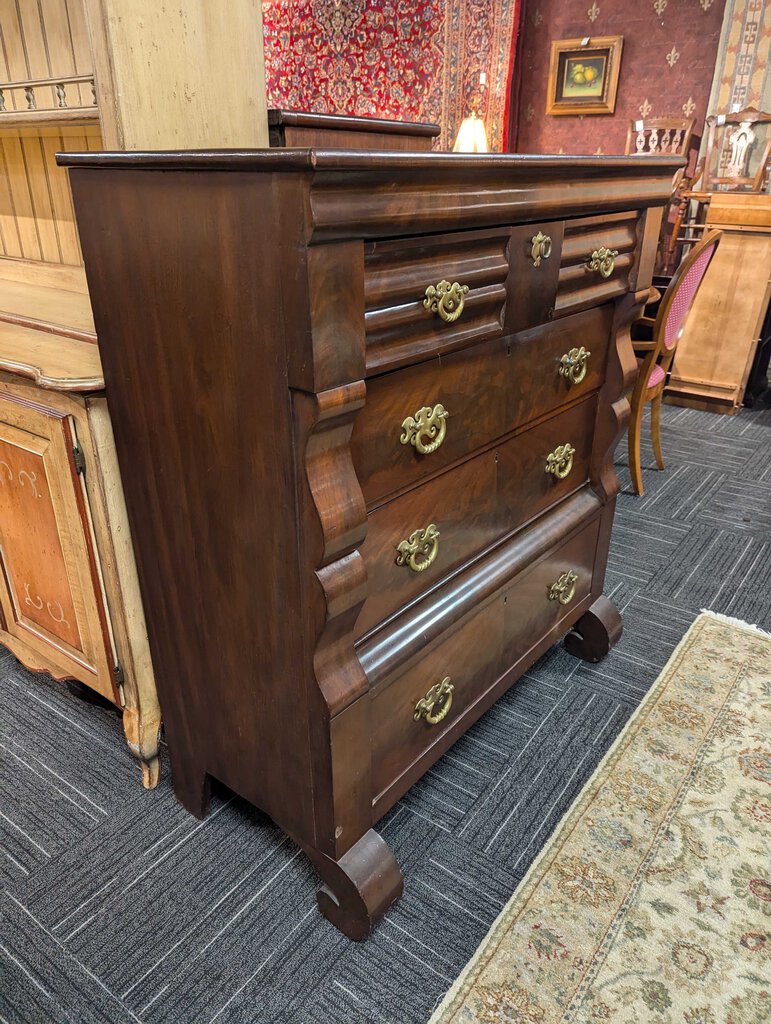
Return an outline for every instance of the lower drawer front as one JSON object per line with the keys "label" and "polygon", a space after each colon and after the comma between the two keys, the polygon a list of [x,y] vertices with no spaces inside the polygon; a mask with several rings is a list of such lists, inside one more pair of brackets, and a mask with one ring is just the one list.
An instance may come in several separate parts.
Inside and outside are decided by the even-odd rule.
{"label": "lower drawer front", "polygon": [[[371,506],[459,459],[480,447],[575,398],[599,388],[603,381],[613,308],[607,304],[517,335],[505,341],[500,339],[374,378],[367,383],[367,403],[356,419],[351,444],[353,460],[366,501]],[[584,349],[580,362],[569,363]]]}
{"label": "lower drawer front", "polygon": [[[473,556],[509,534],[582,485],[588,478],[597,400],[594,395],[584,401],[482,453],[370,513],[367,536],[361,548],[369,580],[369,595],[357,623],[356,632],[359,637],[421,594]],[[550,458],[567,445],[575,451],[552,473],[545,471]],[[402,554],[409,545],[418,546],[422,540],[422,546],[411,559]]]}
{"label": "lower drawer front", "polygon": [[[520,673],[530,665],[527,655],[542,639],[572,616],[582,599],[590,593],[600,520],[595,520],[532,567],[516,576],[485,607],[462,620],[448,635],[420,654],[396,680],[382,684],[372,695],[373,761],[373,802],[389,804],[400,796],[447,747],[441,740],[467,712],[466,729],[477,716],[472,707],[511,667],[521,662]],[[412,774],[409,768],[435,747],[433,755]],[[550,588],[561,585],[561,597]],[[382,796],[393,788],[387,799]]]}

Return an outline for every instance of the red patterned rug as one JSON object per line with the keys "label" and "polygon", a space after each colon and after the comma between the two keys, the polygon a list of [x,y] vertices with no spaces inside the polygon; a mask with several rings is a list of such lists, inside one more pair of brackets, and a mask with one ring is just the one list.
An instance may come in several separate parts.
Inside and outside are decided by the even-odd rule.
{"label": "red patterned rug", "polygon": [[[428,0],[418,3],[407,0],[263,0],[263,13],[268,101],[270,106],[319,112],[351,114],[438,122],[442,129],[438,147],[450,149],[461,120],[474,105],[485,119],[492,150],[504,150],[511,72],[521,0]],[[486,76],[486,85],[480,88],[480,73]]]}

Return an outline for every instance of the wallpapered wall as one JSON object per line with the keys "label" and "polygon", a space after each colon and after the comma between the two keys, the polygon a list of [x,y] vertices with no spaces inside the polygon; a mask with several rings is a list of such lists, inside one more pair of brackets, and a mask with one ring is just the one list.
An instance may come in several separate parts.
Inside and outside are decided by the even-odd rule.
{"label": "wallpapered wall", "polygon": [[[268,101],[271,106],[329,113],[344,113],[438,122],[442,126],[441,148],[451,148],[458,126],[473,102],[486,119],[492,149],[503,149],[506,128],[510,70],[513,58],[519,0],[263,0],[263,15]],[[487,87],[479,91],[480,71],[487,74]]]}
{"label": "wallpapered wall", "polygon": [[[522,54],[517,146],[518,152],[623,153],[629,121],[647,116],[695,116],[698,132],[706,116],[726,0],[570,0],[524,0],[522,19]],[[554,39],[622,34],[624,43],[615,115],[545,116],[550,43]],[[743,0],[762,4],[765,0]]]}

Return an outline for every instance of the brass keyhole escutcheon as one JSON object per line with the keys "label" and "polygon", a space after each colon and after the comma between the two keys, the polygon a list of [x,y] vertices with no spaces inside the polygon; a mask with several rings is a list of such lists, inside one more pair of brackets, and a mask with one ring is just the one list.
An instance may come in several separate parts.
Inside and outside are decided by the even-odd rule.
{"label": "brass keyhole escutcheon", "polygon": [[449,677],[445,677],[442,681],[431,687],[425,696],[416,703],[413,717],[416,722],[422,718],[431,726],[438,724],[446,718],[450,710],[452,703],[454,687]]}
{"label": "brass keyhole escutcheon", "polygon": [[539,231],[538,233],[531,238],[531,257],[534,267],[540,267],[542,260],[550,258],[552,251],[552,240],[550,236],[546,235]]}
{"label": "brass keyhole escutcheon", "polygon": [[615,267],[615,260],[619,253],[617,250],[613,250],[606,247],[601,247],[593,251],[587,263],[587,267],[590,271],[599,272],[602,277],[606,279],[612,275]]}
{"label": "brass keyhole escutcheon", "polygon": [[457,320],[461,315],[464,309],[464,297],[469,291],[469,286],[463,285],[458,282],[451,283],[443,279],[437,285],[431,285],[426,288],[423,304],[425,308],[439,315],[444,322],[451,323]]}
{"label": "brass keyhole escutcheon", "polygon": [[575,452],[575,448],[568,443],[557,447],[554,451],[549,454],[546,459],[545,470],[547,474],[551,474],[558,479],[565,479],[570,473],[573,467],[573,463]]}
{"label": "brass keyhole escutcheon", "polygon": [[552,601],[558,600],[562,605],[568,605],[573,599],[575,595],[578,576],[574,570],[566,570],[548,589],[548,598]]}
{"label": "brass keyhole escutcheon", "polygon": [[446,421],[449,414],[442,404],[438,403],[435,407],[422,407],[412,416],[407,417],[402,424],[403,433],[400,438],[401,445],[412,444],[420,455],[427,455],[436,451],[442,444],[446,435],[447,426]]}
{"label": "brass keyhole escutcheon", "polygon": [[406,565],[413,571],[418,572],[424,571],[432,565],[438,555],[440,534],[435,524],[429,524],[426,528],[415,530],[407,540],[402,540],[397,547],[396,564],[401,566]]}
{"label": "brass keyhole escutcheon", "polygon": [[558,369],[559,375],[567,379],[570,384],[580,384],[587,375],[588,361],[592,353],[582,346],[571,349],[561,357]]}

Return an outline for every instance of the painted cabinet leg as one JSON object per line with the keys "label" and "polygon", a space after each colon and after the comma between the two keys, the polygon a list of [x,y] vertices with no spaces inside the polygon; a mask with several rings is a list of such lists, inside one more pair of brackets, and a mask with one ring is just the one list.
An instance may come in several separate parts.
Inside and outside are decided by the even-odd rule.
{"label": "painted cabinet leg", "polygon": [[370,830],[337,861],[312,848],[305,848],[324,884],[318,894],[319,909],[330,922],[351,939],[361,941],[370,934],[376,922],[401,895],[403,890],[403,875],[390,848],[377,832]]}
{"label": "painted cabinet leg", "polygon": [[621,637],[623,626],[621,617],[617,609],[607,597],[601,595],[577,622],[565,638],[565,645],[570,654],[590,662],[600,662]]}
{"label": "painted cabinet leg", "polygon": [[160,776],[159,741],[160,731],[160,715],[144,716],[136,708],[128,706],[123,711],[123,726],[129,748],[140,764],[142,770],[143,784],[146,789],[153,789],[158,783]]}

